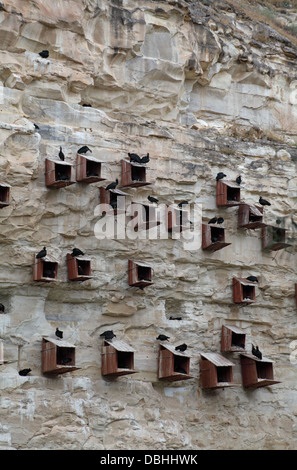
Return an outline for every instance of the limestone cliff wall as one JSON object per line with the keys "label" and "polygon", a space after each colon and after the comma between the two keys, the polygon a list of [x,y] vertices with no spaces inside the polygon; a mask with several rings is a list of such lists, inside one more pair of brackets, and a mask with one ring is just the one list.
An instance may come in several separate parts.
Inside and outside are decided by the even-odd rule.
{"label": "limestone cliff wall", "polygon": [[[125,0],[6,0],[0,3],[0,180],[10,184],[10,205],[0,210],[0,302],[5,305],[5,313],[0,315],[0,331],[6,363],[0,367],[0,447],[6,449],[290,449],[296,448],[297,401],[296,366],[290,359],[292,341],[297,339],[297,314],[294,287],[297,282],[296,266],[297,146],[296,47],[265,24],[253,22],[224,2]],[[61,189],[45,187],[45,157],[57,158],[61,145],[67,161],[75,165],[77,149],[88,144],[94,157],[103,161],[103,171],[108,182],[121,177],[121,161],[130,152],[151,155],[146,177],[153,185],[127,189],[129,201],[144,202],[150,193],[168,205],[185,199],[202,208],[203,222],[216,215],[224,216],[227,247],[214,253],[186,248],[180,239],[98,239],[94,232],[98,219],[99,187],[106,183],[74,184]],[[280,383],[254,390],[243,388],[239,354],[222,354],[234,363],[234,387],[215,390],[201,389],[200,353],[220,351],[222,325],[238,326],[246,333],[246,348],[257,343],[265,356],[274,361],[274,377]],[[274,253],[261,250],[261,231],[237,228],[238,207],[217,209],[215,175],[222,170],[232,182],[241,173],[241,199],[248,204],[257,204],[260,194],[273,204],[264,208],[264,222],[285,228],[291,246]],[[134,360],[137,373],[112,380],[101,377],[101,333],[109,328],[135,349]],[[64,339],[75,345],[78,370],[53,377],[44,376],[41,369],[42,336],[53,336],[56,326],[64,331]],[[174,382],[158,380],[158,337],[161,332],[170,336],[170,344],[188,343],[192,379]],[[74,283],[67,280],[66,254],[76,245],[92,260],[92,279]],[[34,255],[44,246],[59,261],[58,280],[52,283],[33,282]],[[154,285],[142,290],[128,287],[127,261],[131,258],[152,264]],[[245,306],[233,304],[232,278],[258,275],[255,304]],[[33,371],[23,378],[17,372],[27,366]],[[48,48],[50,57],[44,59],[37,53]]]}

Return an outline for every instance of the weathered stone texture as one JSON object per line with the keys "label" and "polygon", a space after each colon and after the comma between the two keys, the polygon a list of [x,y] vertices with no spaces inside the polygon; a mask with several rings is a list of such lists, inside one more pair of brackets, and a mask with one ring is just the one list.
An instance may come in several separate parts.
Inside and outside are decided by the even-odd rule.
{"label": "weathered stone texture", "polygon": [[[297,416],[296,365],[290,362],[290,343],[297,338],[296,304],[294,294],[296,275],[297,141],[296,57],[284,52],[284,47],[295,48],[263,24],[256,24],[228,9],[224,3],[196,1],[66,0],[53,4],[52,0],[6,0],[0,3],[0,179],[11,185],[11,205],[0,210],[0,300],[6,307],[6,313],[0,315],[0,337],[3,341],[5,364],[0,367],[0,449],[295,449]],[[101,182],[88,185],[78,183],[57,190],[45,187],[45,157],[57,157],[61,145],[68,161],[75,164],[76,150],[86,143],[92,150],[92,155],[104,161],[103,170],[108,182],[120,176],[120,162],[130,151],[150,155],[147,178],[153,185],[127,190],[129,201],[144,202],[150,193],[166,204],[186,199],[202,206],[203,221],[218,214],[225,218],[226,239],[231,245],[216,253],[186,250],[181,240],[168,239],[146,240],[98,240],[94,235]],[[234,387],[211,391],[201,389],[200,352],[220,352],[221,329],[224,324],[236,325],[246,331],[247,349],[258,343],[265,356],[273,360],[275,379],[282,383],[252,391],[242,388],[239,354],[225,354],[234,364]],[[242,200],[255,205],[260,194],[273,204],[264,210],[264,222],[275,225],[277,219],[287,230],[292,247],[268,254],[261,249],[261,231],[237,229],[237,208],[217,209],[215,194],[215,175],[222,169],[231,180],[242,174]],[[41,373],[41,336],[53,335],[57,326],[64,331],[64,338],[76,345],[76,364],[81,369],[51,379]],[[109,328],[134,348],[137,373],[112,380],[101,377],[101,333]],[[174,383],[157,380],[158,344],[155,337],[160,333],[168,334],[171,343],[188,343],[193,379]],[[33,255],[44,246],[59,262],[58,281],[51,285],[32,282]],[[66,255],[76,245],[92,258],[92,279],[81,283],[67,282]],[[242,307],[232,303],[232,278],[257,274],[256,304]],[[129,257],[152,264],[154,284],[143,291],[128,287],[127,265]],[[27,377],[18,376],[18,370],[27,366],[33,370]],[[49,58],[43,60],[37,53],[49,48]],[[170,316],[182,316],[182,321],[170,320]]]}

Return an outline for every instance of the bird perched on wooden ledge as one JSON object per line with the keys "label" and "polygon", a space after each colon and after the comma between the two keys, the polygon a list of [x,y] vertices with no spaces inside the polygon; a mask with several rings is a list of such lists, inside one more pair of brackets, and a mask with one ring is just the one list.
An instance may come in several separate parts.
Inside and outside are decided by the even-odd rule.
{"label": "bird perched on wooden ledge", "polygon": [[84,256],[84,252],[83,252],[78,248],[73,248],[71,255],[73,259],[73,257],[81,256]]}
{"label": "bird perched on wooden ledge", "polygon": [[63,331],[59,330],[57,326],[55,333],[56,336],[60,339],[64,338],[63,337]]}
{"label": "bird perched on wooden ledge", "polygon": [[261,360],[262,359],[262,355],[261,351],[260,351],[258,346],[255,347],[252,343],[252,354],[257,357]]}
{"label": "bird perched on wooden ledge", "polygon": [[46,255],[47,254],[46,247],[43,247],[43,248],[36,256],[37,259],[44,258]]}
{"label": "bird perched on wooden ledge", "polygon": [[108,190],[115,189],[118,184],[118,179],[116,179],[116,180],[108,185],[105,189],[106,190]]}
{"label": "bird perched on wooden ledge", "polygon": [[104,331],[101,335],[100,333],[100,337],[104,337],[105,340],[110,340],[117,336],[114,334],[112,330],[108,330]]}

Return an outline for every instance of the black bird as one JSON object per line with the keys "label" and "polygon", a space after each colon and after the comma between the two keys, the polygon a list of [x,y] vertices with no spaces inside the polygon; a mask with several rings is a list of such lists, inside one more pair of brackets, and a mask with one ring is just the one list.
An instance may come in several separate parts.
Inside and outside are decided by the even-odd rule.
{"label": "black bird", "polygon": [[100,337],[104,337],[106,341],[107,340],[110,340],[117,336],[114,334],[112,330],[107,330],[101,334],[100,333]]}
{"label": "black bird", "polygon": [[149,157],[149,153],[146,153],[148,154],[144,156],[139,160],[141,160],[140,163],[148,163],[150,159]]}
{"label": "black bird", "polygon": [[252,343],[252,354],[257,357],[261,360],[262,358],[262,354],[257,345],[256,348]]}
{"label": "black bird", "polygon": [[59,155],[60,160],[64,161],[65,160],[65,156],[62,150],[62,148],[60,145],[60,150],[58,155]]}
{"label": "black bird", "polygon": [[24,369],[23,369],[19,371],[19,375],[24,376],[25,376],[32,371],[31,370],[30,368],[26,368]]}
{"label": "black bird", "polygon": [[78,248],[73,248],[71,255],[72,257],[83,256],[84,256],[84,253]]}
{"label": "black bird", "polygon": [[260,196],[259,201],[259,203],[263,206],[268,205],[266,206],[271,206],[271,203],[264,199]]}
{"label": "black bird", "polygon": [[224,222],[224,218],[223,217],[219,217],[217,220],[217,224],[222,224]]}
{"label": "black bird", "polygon": [[219,172],[216,177],[216,181],[218,181],[223,178],[227,176],[222,172]]}
{"label": "black bird", "polygon": [[151,196],[147,196],[149,197],[147,198],[150,202],[154,203],[158,203],[159,201],[159,200]]}
{"label": "black bird", "polygon": [[181,201],[178,205],[178,207],[182,208],[183,205],[185,205],[189,204],[188,201],[185,200]]}
{"label": "black bird", "polygon": [[38,125],[34,123],[34,126],[37,131],[39,128],[39,126]]}
{"label": "black bird", "polygon": [[46,247],[43,247],[43,248],[36,256],[37,259],[42,258],[44,258],[46,255],[47,254]]}
{"label": "black bird", "polygon": [[51,278],[55,278],[55,272],[54,268],[47,268],[49,269],[44,268],[43,271],[43,277]]}
{"label": "black bird", "polygon": [[217,219],[218,220],[216,216],[212,218],[211,218],[208,223],[209,224],[213,224],[217,223]]}
{"label": "black bird", "polygon": [[130,162],[132,162],[141,163],[141,159],[138,154],[132,153],[128,153],[129,159],[130,157]]}
{"label": "black bird", "polygon": [[240,175],[236,178],[236,182],[239,186],[241,184],[242,180],[241,176]]}
{"label": "black bird", "polygon": [[114,189],[115,189],[118,184],[118,179],[116,179],[115,182],[110,183],[105,189],[107,190]]}
{"label": "black bird", "polygon": [[113,201],[112,201],[109,203],[113,209],[117,208],[117,200]]}
{"label": "black bird", "polygon": [[72,362],[72,358],[68,357],[64,358],[63,357],[61,361],[63,365],[64,363],[64,365],[68,363]]}
{"label": "black bird", "polygon": [[182,352],[186,350],[187,349],[187,345],[184,343],[180,345],[175,347],[175,350],[178,350]]}
{"label": "black bird", "polygon": [[1,302],[0,305],[0,312],[4,312],[3,313],[5,312],[5,307]]}
{"label": "black bird", "polygon": [[258,282],[258,278],[255,276],[248,276],[246,279],[252,282]]}
{"label": "black bird", "polygon": [[39,51],[39,55],[43,58],[48,58],[49,56],[49,52],[48,50],[44,50],[40,52]]}
{"label": "black bird", "polygon": [[79,154],[84,154],[88,152],[88,151],[92,153],[91,149],[87,146],[84,146],[80,148],[77,152]]}
{"label": "black bird", "polygon": [[63,332],[58,329],[58,328],[57,326],[55,333],[56,336],[60,339],[64,338],[63,337]]}
{"label": "black bird", "polygon": [[158,340],[165,341],[170,339],[171,338],[167,336],[162,334],[158,334],[160,335],[156,338]]}
{"label": "black bird", "polygon": [[57,172],[56,181],[70,181],[70,177],[65,174],[60,173],[62,172]]}

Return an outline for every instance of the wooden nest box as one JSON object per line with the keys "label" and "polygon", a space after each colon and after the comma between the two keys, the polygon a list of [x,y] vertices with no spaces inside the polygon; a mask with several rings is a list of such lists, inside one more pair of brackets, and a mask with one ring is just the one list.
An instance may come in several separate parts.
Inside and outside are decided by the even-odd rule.
{"label": "wooden nest box", "polygon": [[245,352],[246,335],[243,330],[235,326],[224,325],[222,326],[221,341],[221,352]]}
{"label": "wooden nest box", "polygon": [[92,278],[91,271],[91,259],[84,256],[74,257],[69,253],[68,252],[67,256],[68,280],[73,281],[84,281]]}
{"label": "wooden nest box", "polygon": [[216,202],[218,207],[229,207],[236,206],[241,204],[240,199],[240,185],[230,181],[226,181],[220,180],[216,182]]}
{"label": "wooden nest box", "polygon": [[187,211],[187,210],[169,206],[166,208],[166,212],[167,230],[170,232],[181,232],[185,230],[190,230],[189,211]]}
{"label": "wooden nest box", "polygon": [[152,279],[152,267],[146,263],[133,261],[134,260],[128,260],[128,280],[129,286],[138,287],[144,288],[153,284]]}
{"label": "wooden nest box", "polygon": [[33,280],[43,282],[52,282],[57,280],[58,268],[58,262],[51,256],[47,255],[43,258],[36,259],[37,252],[34,256],[33,265]]}
{"label": "wooden nest box", "polygon": [[251,282],[244,278],[233,278],[233,299],[234,303],[241,304],[250,304],[255,302],[255,283]]}
{"label": "wooden nest box", "polygon": [[233,369],[234,364],[230,361],[221,355],[217,353],[201,353],[200,368],[201,376],[202,388],[207,389],[215,389],[229,387],[234,385],[233,380]]}
{"label": "wooden nest box", "polygon": [[202,224],[202,249],[210,251],[216,251],[232,244],[225,241],[225,228],[210,224]]}
{"label": "wooden nest box", "polygon": [[142,230],[148,230],[160,225],[162,223],[158,219],[157,210],[156,206],[151,204],[133,203],[129,209],[129,214],[132,218],[136,220],[137,222],[134,227],[134,229],[139,231]]}
{"label": "wooden nest box", "polygon": [[61,374],[79,369],[79,368],[75,366],[75,346],[72,344],[62,339],[58,339],[49,337],[43,337],[42,342],[42,372],[45,374],[53,374],[51,375]]}
{"label": "wooden nest box", "polygon": [[76,160],[76,180],[79,182],[88,183],[92,183],[102,181],[106,179],[102,177],[102,166],[103,162],[98,160],[91,156],[87,156],[77,153]]}
{"label": "wooden nest box", "polygon": [[121,164],[122,178],[122,186],[125,187],[129,186],[130,187],[138,187],[148,185],[152,184],[146,181],[146,177],[147,179],[146,170],[147,170],[146,165],[133,162],[123,159]]}
{"label": "wooden nest box", "polygon": [[128,345],[123,341],[116,338],[112,338],[111,340],[104,340],[102,346],[102,351],[101,355],[102,361],[102,376],[109,376],[113,377],[131,374],[138,372],[134,369],[134,354],[135,350]]}
{"label": "wooden nest box", "polygon": [[184,351],[176,351],[174,346],[167,344],[163,343],[159,345],[158,368],[158,377],[160,380],[175,381],[191,379],[193,377],[189,375],[190,367],[190,356]]}
{"label": "wooden nest box", "polygon": [[286,229],[274,226],[267,226],[262,229],[262,249],[269,251],[276,251],[281,249],[286,248],[292,245],[286,242]]}
{"label": "wooden nest box", "polygon": [[10,203],[10,190],[11,186],[9,184],[2,182],[0,184],[0,208],[3,208],[9,205]]}
{"label": "wooden nest box", "polygon": [[238,215],[238,228],[255,229],[264,227],[267,225],[263,221],[263,207],[261,207],[245,204],[241,204],[239,208]]}
{"label": "wooden nest box", "polygon": [[113,189],[107,190],[103,187],[100,187],[100,204],[105,204],[110,206],[110,213],[115,214],[113,215],[124,214],[125,212],[125,199],[124,199],[128,194],[118,189]]}
{"label": "wooden nest box", "polygon": [[68,162],[46,158],[45,163],[45,181],[47,187],[59,188],[63,187],[68,186],[75,183],[73,176],[73,166]]}
{"label": "wooden nest box", "polygon": [[265,358],[260,359],[252,354],[246,353],[240,356],[241,360],[241,364],[242,382],[244,387],[258,388],[275,384],[280,382],[274,380],[273,367],[273,361],[269,359]]}

